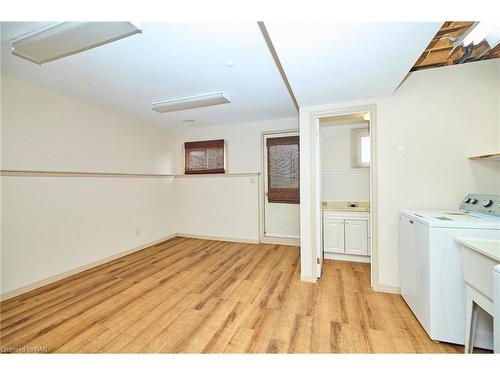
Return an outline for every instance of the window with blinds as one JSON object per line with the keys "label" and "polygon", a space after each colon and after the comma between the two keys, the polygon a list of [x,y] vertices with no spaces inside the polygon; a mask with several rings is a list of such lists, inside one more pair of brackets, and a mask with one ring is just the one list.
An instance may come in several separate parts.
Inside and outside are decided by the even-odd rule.
{"label": "window with blinds", "polygon": [[224,140],[211,140],[209,141],[187,142],[184,144],[185,154],[185,174],[204,174],[225,173],[224,160]]}
{"label": "window with blinds", "polygon": [[298,204],[300,201],[300,196],[299,183],[300,179],[299,166],[300,161],[299,156],[299,136],[286,136],[288,137],[267,138],[266,144],[267,148],[267,162],[268,184],[268,202],[273,203],[291,203]]}

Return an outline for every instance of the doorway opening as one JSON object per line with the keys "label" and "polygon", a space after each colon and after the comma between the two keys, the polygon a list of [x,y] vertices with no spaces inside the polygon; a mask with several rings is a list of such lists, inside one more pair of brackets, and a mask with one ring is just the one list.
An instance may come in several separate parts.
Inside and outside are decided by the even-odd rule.
{"label": "doorway opening", "polygon": [[262,168],[263,174],[262,178],[261,215],[261,242],[299,246],[300,230],[300,176],[299,131],[288,131],[264,132],[262,136]]}
{"label": "doorway opening", "polygon": [[315,196],[316,247],[316,277],[321,278],[323,260],[368,263],[371,267],[371,279],[373,284],[372,227],[373,220],[372,199],[373,195],[372,144],[372,108],[360,108],[332,113],[316,118],[314,133],[314,174]]}

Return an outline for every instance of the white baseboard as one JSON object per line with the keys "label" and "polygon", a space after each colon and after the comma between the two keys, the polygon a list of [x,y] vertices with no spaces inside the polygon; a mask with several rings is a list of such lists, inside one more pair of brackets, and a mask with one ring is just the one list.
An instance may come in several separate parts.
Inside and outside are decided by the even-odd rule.
{"label": "white baseboard", "polygon": [[324,252],[324,259],[333,260],[346,261],[364,263],[371,263],[371,258],[370,256],[366,256],[349,254],[344,254],[330,253]]}
{"label": "white baseboard", "polygon": [[389,293],[394,294],[402,294],[400,293],[400,289],[401,288],[397,287],[382,285],[374,285],[373,288],[374,291],[381,292]]}
{"label": "white baseboard", "polygon": [[306,282],[316,283],[317,281],[317,277],[314,276],[304,275],[301,274],[300,279],[301,281]]}
{"label": "white baseboard", "polygon": [[0,301],[4,301],[22,294],[68,277],[72,276],[76,274],[95,267],[142,250],[173,238],[178,235],[173,234],[148,243],[113,255],[99,260],[67,271],[56,275],[25,286],[0,295]]}
{"label": "white baseboard", "polygon": [[197,239],[210,240],[218,241],[248,243],[255,244],[259,244],[259,240],[251,239],[236,238],[226,237],[208,236],[192,234],[180,233],[178,233],[174,236],[181,237]]}
{"label": "white baseboard", "polygon": [[260,242],[262,243],[269,244],[273,244],[289,246],[300,246],[300,239],[298,238],[281,237],[269,236],[261,236],[260,238]]}

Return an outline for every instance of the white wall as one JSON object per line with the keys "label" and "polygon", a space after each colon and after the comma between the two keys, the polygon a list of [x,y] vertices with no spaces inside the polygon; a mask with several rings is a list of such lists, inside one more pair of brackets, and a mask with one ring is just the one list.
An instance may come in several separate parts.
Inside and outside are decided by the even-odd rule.
{"label": "white wall", "polygon": [[165,128],[135,120],[93,105],[81,102],[47,89],[9,78],[3,74],[1,103],[2,109],[2,169],[21,170],[75,171],[141,173],[171,173],[172,169],[171,151],[173,137],[170,131]]}
{"label": "white wall", "polygon": [[[468,156],[499,151],[500,114],[498,110],[500,77],[499,59],[414,72],[391,97],[380,99],[368,99],[356,102],[340,103],[314,107],[301,108],[301,171],[312,166],[310,114],[369,104],[377,104],[375,143],[377,177],[376,186],[378,206],[377,217],[379,228],[376,234],[379,257],[378,281],[381,286],[399,287],[398,260],[398,214],[400,209],[410,208],[431,209],[456,209],[462,198],[469,192],[476,192],[500,194],[500,162],[468,161]],[[303,279],[311,278],[313,272],[313,225],[311,193],[311,174],[301,175],[301,259]]]}
{"label": "white wall", "polygon": [[[180,233],[204,233],[208,236],[216,236],[254,240],[259,238],[259,189],[262,190],[262,132],[298,129],[298,118],[289,118],[277,120],[210,127],[191,126],[175,130],[175,171],[179,174],[183,173],[184,142],[212,139],[225,139],[226,164],[226,172],[230,174],[247,173],[260,173],[255,184],[249,184],[250,176],[232,177],[215,177],[195,176],[176,179],[179,202],[183,202],[182,215],[185,219],[179,221]],[[268,233],[286,237],[299,237],[299,205],[272,204],[272,211],[267,209],[267,223],[274,223],[272,228],[267,228]],[[211,212],[210,220],[191,220],[187,218],[198,217],[200,212]],[[209,200],[203,192],[207,189],[212,193]]]}
{"label": "white wall", "polygon": [[361,125],[343,125],[321,126],[321,159],[322,179],[321,196],[322,200],[333,201],[361,201],[368,202],[370,199],[370,174],[369,169],[363,168],[352,168],[352,149],[351,134],[353,128],[366,128],[365,124]]}
{"label": "white wall", "polygon": [[175,233],[172,217],[172,178],[44,177],[2,177],[2,294],[31,284],[164,238]]}
{"label": "white wall", "polygon": [[174,129],[175,138],[174,153],[174,158],[175,162],[174,171],[177,174],[183,174],[184,142],[217,139],[225,139],[225,150],[227,158],[226,173],[260,173],[262,165],[262,157],[261,153],[262,141],[262,132],[266,131],[298,129],[298,118],[283,119],[249,123],[244,123],[219,126],[199,126],[193,125]]}
{"label": "white wall", "polygon": [[175,179],[176,212],[175,219],[179,234],[191,236],[203,236],[255,242],[259,242],[259,195],[258,174],[243,176],[180,176]]}
{"label": "white wall", "polygon": [[[469,156],[499,151],[498,134],[500,130],[500,120],[498,112],[498,89],[500,85],[499,60],[481,62],[414,72],[392,97],[380,101],[378,108],[378,165],[379,241],[380,257],[379,282],[384,285],[399,286],[398,255],[398,214],[401,209],[415,208],[424,209],[456,209],[465,195],[471,192],[500,194],[500,162],[468,161]],[[398,146],[403,146],[405,151],[399,151]]]}
{"label": "white wall", "polygon": [[[173,178],[68,177],[1,176],[2,195],[1,292],[5,293],[160,239],[176,233],[172,216]],[[171,132],[158,126],[139,122],[110,112],[105,109],[77,101],[54,92],[2,76],[2,169],[6,170],[147,173],[168,173],[171,169]]]}

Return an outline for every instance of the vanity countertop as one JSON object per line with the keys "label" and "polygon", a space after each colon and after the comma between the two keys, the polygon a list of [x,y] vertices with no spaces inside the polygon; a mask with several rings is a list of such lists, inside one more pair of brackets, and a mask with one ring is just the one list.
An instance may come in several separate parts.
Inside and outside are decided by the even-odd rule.
{"label": "vanity countertop", "polygon": [[[321,201],[321,210],[326,211],[332,211],[353,212],[370,212],[371,210],[369,202],[359,202],[337,201]],[[355,204],[357,206],[352,207],[351,204]]]}

